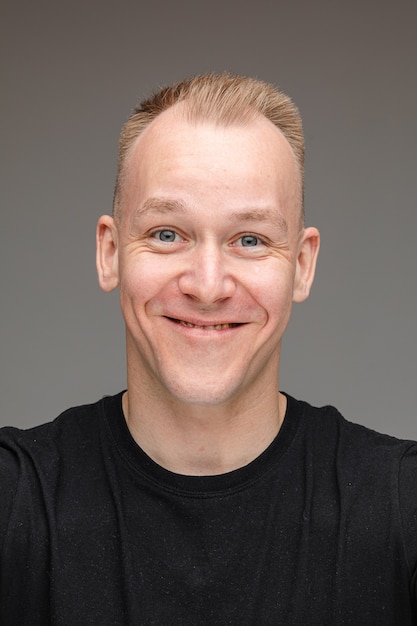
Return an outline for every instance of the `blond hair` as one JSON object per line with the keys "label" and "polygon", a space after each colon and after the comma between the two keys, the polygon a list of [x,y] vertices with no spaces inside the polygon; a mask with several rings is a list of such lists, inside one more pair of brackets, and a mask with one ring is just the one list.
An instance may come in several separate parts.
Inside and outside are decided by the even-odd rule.
{"label": "blond hair", "polygon": [[211,73],[197,76],[161,89],[155,93],[148,99],[143,100],[135,109],[122,129],[119,142],[118,163],[114,197],[113,213],[118,218],[120,211],[120,199],[128,153],[137,138],[156,117],[174,105],[181,102],[185,104],[184,111],[187,120],[193,123],[200,121],[211,121],[225,126],[250,122],[257,115],[262,115],[272,122],[285,136],[295,155],[300,177],[302,196],[304,183],[304,140],[301,117],[297,108],[289,97],[270,84],[253,78],[232,75],[228,73],[215,74]]}

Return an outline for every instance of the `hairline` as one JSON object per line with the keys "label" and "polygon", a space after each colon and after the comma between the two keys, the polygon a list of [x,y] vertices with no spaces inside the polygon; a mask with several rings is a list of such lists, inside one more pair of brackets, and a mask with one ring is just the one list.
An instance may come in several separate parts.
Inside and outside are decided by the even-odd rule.
{"label": "hairline", "polygon": [[216,116],[202,113],[196,114],[192,111],[192,103],[186,100],[182,100],[171,105],[159,113],[145,125],[135,137],[126,150],[119,173],[118,182],[115,191],[113,203],[113,216],[116,222],[121,223],[121,219],[123,212],[120,207],[120,201],[126,178],[128,169],[134,152],[138,143],[149,128],[157,122],[163,113],[172,110],[176,110],[179,114],[179,119],[193,126],[197,126],[201,124],[211,124],[215,127],[221,128],[238,127],[243,128],[258,119],[263,119],[268,121],[281,135],[286,142],[291,151],[297,174],[297,185],[299,197],[300,225],[301,229],[304,224],[303,179],[303,173],[296,152],[283,131],[265,115],[253,107],[248,107],[242,110],[240,115],[233,120],[227,119],[220,115]]}

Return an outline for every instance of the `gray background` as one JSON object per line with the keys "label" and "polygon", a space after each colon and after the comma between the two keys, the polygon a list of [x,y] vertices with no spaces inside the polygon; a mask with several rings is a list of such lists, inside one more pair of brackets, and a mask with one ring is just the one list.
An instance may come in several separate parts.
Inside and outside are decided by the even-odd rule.
{"label": "gray background", "polygon": [[417,135],[416,40],[417,4],[414,0],[308,1],[162,1],[50,0],[1,1],[2,127],[1,157],[1,365],[0,424],[32,425],[51,419],[70,405],[88,402],[121,389],[125,385],[124,335],[117,294],[101,294],[95,277],[94,238],[96,220],[101,213],[110,212],[118,132],[136,101],[158,86],[200,72],[225,69],[278,83],[298,104],[304,117],[307,145],[306,222],[320,227],[323,245],[314,290],[308,303],[296,305],[284,347],[280,387],[315,404],[333,403],[350,419],[399,436],[417,438],[417,419],[414,399],[416,383],[416,272],[417,266],[416,157]]}

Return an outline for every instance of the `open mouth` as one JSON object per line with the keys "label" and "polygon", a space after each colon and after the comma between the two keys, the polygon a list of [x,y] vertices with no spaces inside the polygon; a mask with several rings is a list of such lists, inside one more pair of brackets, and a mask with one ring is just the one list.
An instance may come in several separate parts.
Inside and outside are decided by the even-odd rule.
{"label": "open mouth", "polygon": [[193,328],[197,328],[205,330],[223,330],[237,327],[242,325],[242,323],[228,323],[209,325],[199,325],[189,322],[174,318],[170,317],[166,318],[169,319],[175,323],[186,327]]}

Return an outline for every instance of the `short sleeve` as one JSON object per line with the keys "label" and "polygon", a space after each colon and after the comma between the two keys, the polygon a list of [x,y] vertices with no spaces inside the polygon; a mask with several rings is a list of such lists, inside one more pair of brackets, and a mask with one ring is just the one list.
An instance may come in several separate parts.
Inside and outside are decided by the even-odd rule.
{"label": "short sleeve", "polygon": [[19,467],[18,456],[16,452],[16,446],[9,434],[9,428],[4,428],[0,430],[0,552],[1,552],[7,530],[19,479]]}
{"label": "short sleeve", "polygon": [[411,574],[412,586],[411,591],[417,606],[417,443],[408,448],[401,461],[399,475],[399,489],[400,509],[406,554]]}

